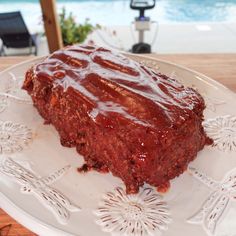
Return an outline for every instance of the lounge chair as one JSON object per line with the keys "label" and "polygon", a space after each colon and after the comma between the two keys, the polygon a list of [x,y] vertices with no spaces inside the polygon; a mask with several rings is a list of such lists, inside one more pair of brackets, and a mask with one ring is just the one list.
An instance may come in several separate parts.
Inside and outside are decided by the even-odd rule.
{"label": "lounge chair", "polygon": [[2,46],[0,46],[0,56],[2,55],[6,55],[4,48],[12,48],[16,49],[23,48],[29,48],[29,54],[35,53],[33,54],[37,55],[38,46],[36,41],[36,35],[31,35],[29,32],[20,12],[11,12],[7,13],[0,13],[0,37],[2,41]]}

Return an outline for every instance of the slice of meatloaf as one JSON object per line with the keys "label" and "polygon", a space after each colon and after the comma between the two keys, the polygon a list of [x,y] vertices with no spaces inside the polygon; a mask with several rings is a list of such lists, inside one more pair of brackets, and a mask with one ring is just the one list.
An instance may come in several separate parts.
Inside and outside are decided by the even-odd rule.
{"label": "slice of meatloaf", "polygon": [[32,98],[34,105],[46,122],[53,124],[59,133],[62,146],[76,147],[77,151],[84,156],[85,164],[83,170],[95,169],[103,172],[110,171],[113,175],[122,179],[126,186],[127,193],[136,193],[145,182],[161,189],[169,185],[169,180],[184,172],[188,165],[196,156],[198,151],[202,149],[208,140],[202,126],[204,105],[204,99],[193,88],[186,88],[175,80],[152,70],[124,56],[102,48],[87,46],[71,46],[55,52],[28,70],[23,86]]}

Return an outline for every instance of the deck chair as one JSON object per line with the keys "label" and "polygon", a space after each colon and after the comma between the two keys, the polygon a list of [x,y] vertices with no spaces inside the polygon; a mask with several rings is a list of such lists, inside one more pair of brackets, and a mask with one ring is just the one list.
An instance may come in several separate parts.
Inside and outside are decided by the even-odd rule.
{"label": "deck chair", "polygon": [[22,48],[29,48],[29,54],[31,54],[34,52],[35,55],[37,55],[38,46],[37,44],[36,35],[31,35],[29,32],[20,12],[10,12],[8,13],[0,13],[0,37],[2,41],[2,46],[0,46],[0,55],[5,55],[5,51],[4,48],[13,48],[17,49]]}

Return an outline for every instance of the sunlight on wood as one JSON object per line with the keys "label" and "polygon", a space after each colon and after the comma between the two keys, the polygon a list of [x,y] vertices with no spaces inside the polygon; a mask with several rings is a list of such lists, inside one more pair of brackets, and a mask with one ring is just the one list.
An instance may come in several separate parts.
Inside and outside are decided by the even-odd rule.
{"label": "sunlight on wood", "polygon": [[61,31],[59,24],[58,17],[56,9],[56,1],[54,0],[40,0],[40,4],[41,4],[43,18],[45,31],[48,43],[48,45],[50,53],[51,53],[63,47]]}

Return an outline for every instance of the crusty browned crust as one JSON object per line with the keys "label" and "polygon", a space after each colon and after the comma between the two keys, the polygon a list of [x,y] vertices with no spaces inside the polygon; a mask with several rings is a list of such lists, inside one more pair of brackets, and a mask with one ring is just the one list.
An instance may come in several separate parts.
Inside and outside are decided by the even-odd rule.
{"label": "crusty browned crust", "polygon": [[105,172],[109,171],[114,175],[120,177],[124,182],[128,193],[136,193],[145,182],[162,189],[168,186],[169,180],[182,173],[196,156],[198,151],[202,149],[208,140],[202,127],[203,113],[205,106],[203,99],[196,91],[190,88],[185,88],[178,82],[164,75],[156,73],[150,69],[122,56],[101,48],[82,46],[72,46],[56,52],[28,70],[23,87],[30,95],[36,108],[47,123],[52,123],[59,133],[62,146],[76,147],[77,151],[84,156],[85,164],[80,170],[94,169]]}

